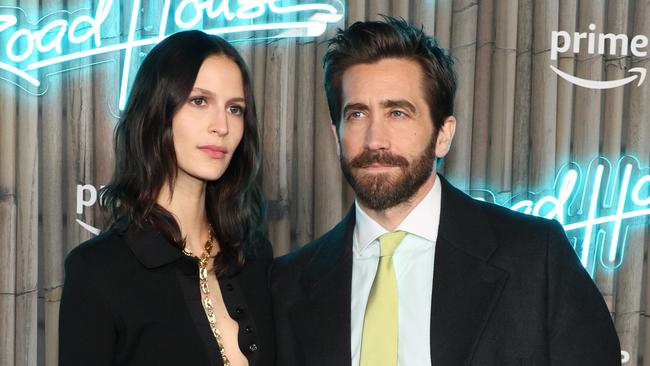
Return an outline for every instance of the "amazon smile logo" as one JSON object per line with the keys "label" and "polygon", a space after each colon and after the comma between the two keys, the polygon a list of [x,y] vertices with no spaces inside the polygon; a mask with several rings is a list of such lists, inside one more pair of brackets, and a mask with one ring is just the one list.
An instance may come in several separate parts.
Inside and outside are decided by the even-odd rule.
{"label": "amazon smile logo", "polygon": [[[648,37],[644,35],[636,35],[630,39],[626,34],[600,33],[595,33],[596,25],[590,23],[589,28],[590,32],[574,32],[573,35],[565,31],[553,31],[551,35],[551,46],[550,50],[551,60],[556,61],[560,53],[569,53],[578,54],[585,46],[588,55],[605,55],[626,57],[630,55],[641,58],[647,56]],[[553,65],[548,65],[560,77],[575,85],[591,89],[609,89],[619,87],[636,81],[636,86],[641,86],[645,79],[647,70],[643,67],[634,67],[627,70],[628,76],[620,79],[603,81],[580,78],[562,71]]]}

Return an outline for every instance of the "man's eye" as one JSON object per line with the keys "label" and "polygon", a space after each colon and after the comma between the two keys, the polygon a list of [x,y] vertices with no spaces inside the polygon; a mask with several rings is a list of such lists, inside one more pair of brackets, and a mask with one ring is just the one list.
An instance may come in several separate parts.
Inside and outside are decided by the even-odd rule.
{"label": "man's eye", "polygon": [[207,104],[207,102],[205,98],[203,97],[194,97],[190,99],[190,103],[197,106],[202,106]]}
{"label": "man's eye", "polygon": [[349,112],[348,118],[354,119],[361,118],[363,117],[363,113],[359,111]]}
{"label": "man's eye", "polygon": [[395,110],[396,111],[391,111],[391,116],[399,118],[402,118],[406,116],[406,115],[403,111]]}

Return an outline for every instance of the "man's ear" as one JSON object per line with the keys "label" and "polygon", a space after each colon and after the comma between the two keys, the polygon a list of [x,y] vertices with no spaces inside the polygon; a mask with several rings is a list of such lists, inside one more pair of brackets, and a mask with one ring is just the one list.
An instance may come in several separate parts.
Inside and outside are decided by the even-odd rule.
{"label": "man's ear", "polygon": [[337,147],[336,152],[337,150],[337,156],[338,154],[340,158],[340,156],[341,149],[339,137],[336,125],[335,123],[331,122],[331,130],[334,136],[334,137]]}
{"label": "man's ear", "polygon": [[435,149],[435,153],[437,158],[443,158],[449,151],[455,132],[456,124],[456,120],[454,116],[450,116],[445,119],[442,126],[438,132]]}

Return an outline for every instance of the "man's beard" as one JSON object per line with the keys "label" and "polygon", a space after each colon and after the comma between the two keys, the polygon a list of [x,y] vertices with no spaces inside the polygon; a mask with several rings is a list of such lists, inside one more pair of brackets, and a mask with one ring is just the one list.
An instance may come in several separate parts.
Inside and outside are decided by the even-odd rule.
{"label": "man's beard", "polygon": [[[358,200],[365,206],[373,210],[383,210],[393,207],[410,199],[432,174],[435,161],[435,135],[431,140],[426,149],[410,162],[402,156],[379,150],[366,150],[347,162],[342,150],[340,154],[340,164],[344,176],[355,192]],[[368,166],[375,163],[387,166],[394,166],[399,168],[397,175],[393,172],[376,174],[359,172],[358,169]]]}

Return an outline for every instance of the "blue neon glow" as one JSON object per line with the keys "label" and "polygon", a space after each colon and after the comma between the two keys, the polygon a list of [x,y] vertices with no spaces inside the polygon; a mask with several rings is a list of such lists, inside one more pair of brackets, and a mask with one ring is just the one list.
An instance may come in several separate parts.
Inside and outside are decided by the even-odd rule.
{"label": "blue neon glow", "polygon": [[[340,0],[329,0],[330,4],[324,2],[293,4],[287,4],[281,0],[254,0],[236,1],[222,0],[215,5],[215,0],[182,0],[174,10],[171,9],[171,0],[164,0],[160,26],[157,36],[144,39],[136,38],[136,26],[141,13],[141,0],[133,0],[129,23],[129,32],[126,42],[106,45],[102,43],[101,26],[110,15],[114,0],[99,0],[94,15],[74,15],[80,10],[70,11],[62,10],[46,15],[30,27],[21,27],[15,14],[0,14],[0,33],[9,31],[6,44],[0,50],[0,70],[4,70],[35,87],[39,87],[41,82],[38,78],[37,70],[50,66],[120,51],[125,51],[120,87],[119,106],[121,110],[125,107],[128,91],[132,54],[137,48],[154,45],[166,38],[170,11],[174,11],[173,19],[176,29],[193,29],[205,18],[214,19],[221,17],[232,24],[215,28],[201,29],[207,33],[217,35],[233,35],[247,32],[264,31],[271,32],[262,38],[316,37],[323,34],[329,24],[341,21],[344,15],[344,6]],[[65,13],[71,19],[63,19],[59,17],[44,24],[37,30],[32,29],[47,18],[55,18],[53,14]],[[87,48],[75,52],[64,53],[67,45],[80,45]],[[276,14],[279,21],[271,22],[265,21],[267,13]],[[22,9],[14,7],[0,7],[0,12],[4,9],[17,10],[27,16],[27,12]],[[284,21],[292,17],[297,19],[298,15],[307,20],[295,21]],[[34,58],[39,61],[28,62]],[[88,40],[92,45],[88,49]]]}
{"label": "blue neon glow", "polygon": [[568,164],[560,169],[556,177],[552,194],[528,193],[536,199],[525,198],[515,202],[516,197],[505,202],[496,202],[496,195],[490,191],[476,190],[482,193],[487,193],[491,201],[520,212],[557,220],[562,224],[584,267],[593,275],[597,263],[604,269],[613,270],[619,268],[624,260],[628,234],[633,226],[647,224],[650,213],[650,169],[641,167],[638,159],[630,156],[622,156],[614,166],[605,158],[596,158],[589,162],[585,176],[579,164],[574,163]]}

